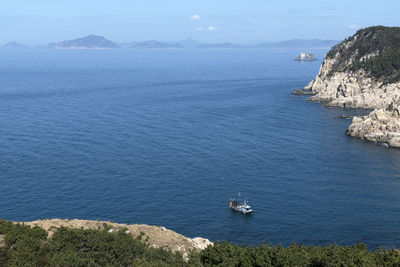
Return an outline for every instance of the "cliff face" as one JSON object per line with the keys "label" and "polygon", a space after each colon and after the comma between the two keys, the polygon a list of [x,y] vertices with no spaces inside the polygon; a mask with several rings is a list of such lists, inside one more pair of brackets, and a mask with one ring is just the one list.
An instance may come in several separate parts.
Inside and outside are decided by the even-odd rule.
{"label": "cliff face", "polygon": [[298,94],[307,94],[312,95],[307,101],[326,102],[326,106],[346,108],[377,109],[368,116],[353,118],[353,122],[348,129],[347,134],[364,139],[377,142],[384,142],[391,146],[400,147],[400,139],[398,135],[400,120],[397,107],[400,103],[400,27],[389,27],[377,26],[360,30],[354,35],[333,47],[331,51],[327,54],[316,78],[305,87],[293,93]]}
{"label": "cliff face", "polygon": [[368,109],[383,108],[393,102],[397,103],[400,98],[400,83],[384,84],[380,81],[376,81],[370,77],[366,76],[361,70],[356,73],[348,72],[337,72],[328,76],[336,59],[325,59],[318,75],[311,83],[302,90],[305,91],[310,91],[310,94],[315,94],[308,99],[310,101],[327,102],[327,106],[335,107]]}
{"label": "cliff face", "polygon": [[327,102],[327,106],[333,106],[347,108],[359,108],[366,109],[383,108],[393,102],[398,103],[400,96],[400,28],[394,27],[386,27],[378,26],[364,29],[359,31],[354,35],[333,47],[326,57],[322,65],[316,78],[312,81],[301,92],[315,95],[309,98],[309,101],[316,101]]}

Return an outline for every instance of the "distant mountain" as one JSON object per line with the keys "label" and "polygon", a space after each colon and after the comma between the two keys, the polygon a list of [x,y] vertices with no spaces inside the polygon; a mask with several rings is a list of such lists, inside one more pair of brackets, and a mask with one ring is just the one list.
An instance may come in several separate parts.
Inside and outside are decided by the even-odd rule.
{"label": "distant mountain", "polygon": [[180,44],[176,43],[162,42],[154,40],[149,40],[151,41],[145,41],[134,44],[131,48],[141,48],[160,49],[171,49],[182,48],[184,47]]}
{"label": "distant mountain", "polygon": [[6,44],[2,46],[2,48],[15,49],[24,49],[28,48],[28,47],[24,45],[14,41],[7,43]]}
{"label": "distant mountain", "polygon": [[[217,48],[224,49],[253,48],[293,49],[329,49],[338,42],[334,40],[310,39],[295,39],[286,41],[261,43],[255,46],[243,45],[228,42],[218,43],[204,43],[191,39],[186,39],[181,41],[163,42],[155,40],[151,40],[139,42],[127,42],[118,44],[104,38],[103,36],[90,35],[88,36],[72,40],[68,40],[61,42],[50,44],[46,47],[56,49],[110,49],[115,48],[160,49],[196,48],[217,49]],[[2,47],[26,47],[15,42],[10,42]]]}
{"label": "distant mountain", "polygon": [[290,49],[290,48],[294,49],[298,48],[299,49],[312,49],[310,48],[319,49],[329,49],[333,46],[339,42],[334,40],[311,39],[294,39],[292,40],[282,41],[278,42],[262,43],[255,46],[258,48],[279,48]]}
{"label": "distant mountain", "polygon": [[137,42],[126,42],[122,43],[118,43],[119,47],[122,48],[131,48],[137,44],[139,43]]}
{"label": "distant mountain", "polygon": [[90,35],[88,36],[72,40],[68,40],[61,42],[57,43],[53,43],[49,45],[50,48],[61,49],[110,49],[119,48],[119,46],[115,43],[111,41],[104,38],[103,36]]}
{"label": "distant mountain", "polygon": [[246,46],[235,44],[227,42],[223,43],[219,43],[205,44],[200,44],[196,47],[201,48],[245,48]]}
{"label": "distant mountain", "polygon": [[197,47],[202,44],[202,43],[193,39],[187,38],[189,39],[187,39],[177,42],[178,43],[184,47],[187,48],[193,48]]}

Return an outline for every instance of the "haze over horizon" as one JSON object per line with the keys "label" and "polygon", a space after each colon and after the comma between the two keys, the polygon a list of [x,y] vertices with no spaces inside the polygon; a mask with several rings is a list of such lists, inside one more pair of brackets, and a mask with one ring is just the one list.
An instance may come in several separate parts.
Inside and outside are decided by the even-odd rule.
{"label": "haze over horizon", "polygon": [[0,39],[0,43],[15,41],[30,45],[40,45],[85,36],[91,34],[101,35],[116,42],[128,42],[155,39],[163,41],[175,41],[190,38],[203,42],[230,42],[244,44],[253,44],[261,42],[270,42],[294,39],[318,39],[341,40],[350,35],[360,28],[376,25],[398,26],[399,22],[397,11],[400,7],[400,2],[392,0],[381,2],[372,1],[354,2],[338,0],[333,5],[331,1],[300,1],[289,0],[268,2],[260,0],[245,2],[238,0],[222,0],[217,2],[209,0],[184,2],[174,0],[166,2],[151,0],[145,2],[121,0],[116,3],[102,0],[88,0],[84,2],[73,0],[63,3],[47,0],[29,1],[25,0],[19,1],[4,0],[0,4],[0,19],[3,31]]}

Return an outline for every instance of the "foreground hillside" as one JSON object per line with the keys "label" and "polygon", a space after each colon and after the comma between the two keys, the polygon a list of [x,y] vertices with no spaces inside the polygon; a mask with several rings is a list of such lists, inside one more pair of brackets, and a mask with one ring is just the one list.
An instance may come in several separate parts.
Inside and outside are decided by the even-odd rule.
{"label": "foreground hillside", "polygon": [[[262,245],[249,247],[235,245],[224,242],[217,242],[203,249],[193,248],[186,256],[177,250],[173,251],[171,244],[176,242],[179,235],[171,231],[156,226],[134,225],[133,226],[93,221],[71,220],[48,220],[25,223],[16,223],[0,220],[0,266],[400,266],[400,253],[397,249],[370,251],[362,244],[350,247],[345,247],[333,245],[327,247],[315,246],[306,247],[294,244],[286,248],[279,246]],[[155,241],[163,240],[164,245],[154,246]],[[160,232],[155,228],[161,228]]]}
{"label": "foreground hillside", "polygon": [[316,101],[327,102],[327,106],[347,108],[376,109],[376,111],[367,116],[359,118],[354,118],[353,123],[348,129],[347,134],[371,141],[385,143],[393,147],[400,147],[400,119],[397,113],[400,105],[400,27],[392,27],[376,26],[363,29],[332,48],[325,58],[318,74],[305,88],[295,91],[296,94],[311,94],[310,101]]}
{"label": "foreground hillside", "polygon": [[154,226],[139,224],[134,224],[130,225],[99,221],[84,220],[52,219],[45,220],[40,220],[24,223],[25,225],[33,227],[37,226],[47,231],[49,237],[52,237],[56,230],[63,227],[73,229],[100,230],[106,230],[111,233],[121,231],[135,238],[141,235],[147,245],[154,248],[164,248],[174,252],[179,252],[186,258],[192,250],[197,251],[201,250],[212,244],[209,240],[199,237],[193,238],[189,238],[161,226]]}

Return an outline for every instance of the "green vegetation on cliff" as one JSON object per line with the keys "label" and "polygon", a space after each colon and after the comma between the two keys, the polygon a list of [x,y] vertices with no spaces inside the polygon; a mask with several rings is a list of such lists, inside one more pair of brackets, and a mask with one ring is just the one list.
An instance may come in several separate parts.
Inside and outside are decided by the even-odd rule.
{"label": "green vegetation on cliff", "polygon": [[[391,83],[400,81],[400,27],[394,27],[374,26],[357,31],[357,33],[338,44],[333,47],[326,57],[329,58],[334,58],[338,52],[340,55],[333,67],[331,74],[340,71],[353,71],[364,70],[371,77],[377,80],[381,80],[385,83]],[[352,62],[348,61],[352,58]]]}
{"label": "green vegetation on cliff", "polygon": [[348,247],[333,245],[325,247],[319,246],[305,246],[294,244],[286,248],[279,245],[275,246],[264,244],[257,246],[239,246],[224,242],[218,242],[199,253],[192,252],[188,262],[184,261],[182,255],[160,248],[152,248],[145,244],[141,236],[134,238],[123,231],[118,231],[110,233],[106,230],[97,230],[60,228],[56,230],[51,238],[47,238],[47,233],[44,229],[0,220],[0,266],[400,266],[400,254],[398,250],[385,250],[369,251],[364,244]]}
{"label": "green vegetation on cliff", "polygon": [[400,266],[400,253],[396,250],[378,250],[374,252],[368,250],[364,243],[349,247],[335,245],[325,246],[305,246],[293,244],[286,248],[280,245],[276,246],[264,245],[246,247],[234,245],[224,242],[217,242],[212,247],[210,246],[200,253],[201,263],[205,266],[301,266],[395,266]]}
{"label": "green vegetation on cliff", "polygon": [[51,238],[47,238],[47,233],[44,229],[0,220],[0,254],[0,266],[189,266],[189,263],[185,262],[182,256],[161,248],[152,248],[148,246],[142,241],[140,236],[136,239],[122,231],[118,231],[110,233],[106,230],[97,230],[60,228],[55,232]]}

